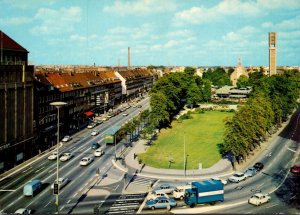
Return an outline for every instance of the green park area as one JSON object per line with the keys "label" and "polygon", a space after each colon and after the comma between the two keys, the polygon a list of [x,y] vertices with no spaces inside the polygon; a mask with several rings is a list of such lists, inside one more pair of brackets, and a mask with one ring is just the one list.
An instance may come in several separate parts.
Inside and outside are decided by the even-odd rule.
{"label": "green park area", "polygon": [[233,116],[233,112],[209,111],[204,113],[197,113],[191,114],[192,118],[183,120],[181,122],[173,121],[170,128],[162,129],[158,135],[157,140],[155,140],[145,153],[138,155],[138,158],[144,163],[149,166],[157,168],[184,169],[184,146],[185,144],[186,164],[186,169],[198,169],[201,162],[202,168],[206,168],[210,167],[220,160],[221,158],[218,145],[222,144],[224,128],[224,118]]}

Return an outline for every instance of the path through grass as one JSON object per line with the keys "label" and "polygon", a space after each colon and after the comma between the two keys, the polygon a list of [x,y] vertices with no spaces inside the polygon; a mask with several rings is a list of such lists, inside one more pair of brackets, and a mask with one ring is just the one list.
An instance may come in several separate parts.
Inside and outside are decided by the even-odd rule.
{"label": "path through grass", "polygon": [[162,129],[157,139],[147,151],[147,153],[139,154],[138,158],[143,160],[141,161],[149,166],[160,168],[183,169],[184,161],[184,138],[185,140],[185,147],[187,158],[187,169],[198,169],[200,162],[203,168],[207,168],[213,165],[222,158],[219,153],[217,145],[222,143],[224,127],[224,118],[233,116],[233,113],[216,111],[210,111],[203,114],[192,114],[193,119],[184,120],[180,123],[174,121],[172,124],[172,128],[166,129]]}

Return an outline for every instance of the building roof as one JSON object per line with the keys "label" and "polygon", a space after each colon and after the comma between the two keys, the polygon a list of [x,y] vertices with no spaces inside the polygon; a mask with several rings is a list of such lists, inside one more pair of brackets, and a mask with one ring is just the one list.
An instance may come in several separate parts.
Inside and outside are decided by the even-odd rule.
{"label": "building roof", "polygon": [[120,82],[122,82],[115,76],[113,71],[103,71],[99,72],[95,70],[91,71],[81,72],[65,72],[49,70],[44,70],[46,71],[39,71],[39,73],[35,75],[39,81],[40,81],[46,84],[48,82],[56,88],[58,88],[61,92],[70,91],[80,88],[86,88],[94,86]]}
{"label": "building roof", "polygon": [[130,79],[142,77],[152,76],[151,72],[146,69],[142,69],[138,68],[132,70],[118,71],[121,76],[126,79]]}
{"label": "building roof", "polygon": [[0,47],[1,45],[3,49],[10,50],[26,52],[28,53],[28,51],[23,47],[7,35],[2,31],[0,31]]}

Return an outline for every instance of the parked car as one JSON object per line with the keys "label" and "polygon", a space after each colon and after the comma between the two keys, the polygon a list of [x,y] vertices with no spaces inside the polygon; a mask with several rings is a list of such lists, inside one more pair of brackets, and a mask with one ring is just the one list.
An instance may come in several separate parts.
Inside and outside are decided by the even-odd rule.
{"label": "parked car", "polygon": [[157,198],[158,197],[164,197],[169,198],[167,194],[163,192],[161,192],[151,191],[147,196],[147,200],[153,200]]}
{"label": "parked car", "polygon": [[290,168],[290,172],[295,175],[299,175],[300,173],[300,164],[295,164]]}
{"label": "parked car", "polygon": [[251,167],[247,169],[244,174],[246,177],[250,177],[254,176],[257,172],[257,169],[253,167]]}
{"label": "parked car", "polygon": [[[69,179],[65,178],[62,177],[58,179],[58,184],[59,190],[61,189],[67,184],[68,180]],[[51,184],[51,189],[54,189],[54,185],[55,183],[56,185],[57,181],[56,179],[52,185]]]}
{"label": "parked car", "polygon": [[95,157],[99,157],[103,155],[104,153],[105,152],[101,149],[98,149],[94,151],[94,155]]}
{"label": "parked car", "polygon": [[255,194],[249,198],[248,203],[251,204],[258,206],[264,203],[266,203],[270,201],[271,199],[271,197],[266,194],[258,193]]}
{"label": "parked car", "polygon": [[252,166],[258,171],[262,170],[264,167],[264,165],[262,163],[258,162],[254,164],[256,165]]}
{"label": "parked car", "polygon": [[60,156],[60,161],[67,161],[73,157],[72,153],[63,153],[61,157]]}
{"label": "parked car", "polygon": [[91,136],[95,136],[99,134],[99,132],[97,130],[93,130],[91,134]]}
{"label": "parked car", "polygon": [[172,186],[168,184],[163,184],[159,186],[154,188],[153,191],[159,192],[163,192],[167,194],[171,194],[174,189],[175,191],[176,187],[174,186]]}
{"label": "parked car", "polygon": [[100,144],[96,142],[97,143],[93,143],[91,147],[93,149],[98,149],[100,146]]}
{"label": "parked car", "polygon": [[13,213],[16,214],[31,214],[32,211],[29,209],[25,208],[21,208],[17,210]]}
{"label": "parked car", "polygon": [[142,108],[142,105],[137,105],[137,108]]}
{"label": "parked car", "polygon": [[72,138],[69,136],[65,136],[62,140],[62,142],[67,142],[71,140]]}
{"label": "parked car", "polygon": [[233,174],[229,179],[229,181],[236,183],[239,183],[241,181],[246,180],[246,175],[245,177],[244,173],[236,172],[238,173]]}
{"label": "parked car", "polygon": [[216,180],[219,181],[224,185],[226,185],[228,181],[226,179],[222,179],[217,177],[213,177],[212,180]]}
{"label": "parked car", "polygon": [[91,123],[86,127],[90,129],[91,129],[95,127],[97,124],[95,123]]}
{"label": "parked car", "polygon": [[48,160],[56,160],[57,158],[57,152],[53,152],[49,157],[48,155]]}
{"label": "parked car", "polygon": [[157,208],[161,209],[162,208],[171,208],[176,206],[177,204],[175,200],[171,198],[162,197],[158,197],[154,200],[148,200],[146,203],[147,207],[153,210]]}
{"label": "parked car", "polygon": [[128,113],[124,113],[121,115],[125,116],[128,116]]}
{"label": "parked car", "polygon": [[80,164],[82,166],[86,166],[90,164],[93,160],[91,157],[85,157],[81,159]]}

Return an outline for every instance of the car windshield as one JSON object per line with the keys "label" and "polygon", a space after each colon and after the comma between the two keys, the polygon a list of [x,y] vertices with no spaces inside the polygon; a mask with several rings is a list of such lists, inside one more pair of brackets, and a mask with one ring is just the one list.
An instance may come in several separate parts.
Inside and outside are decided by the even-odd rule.
{"label": "car windshield", "polygon": [[241,174],[234,174],[233,176],[237,177],[241,177]]}

